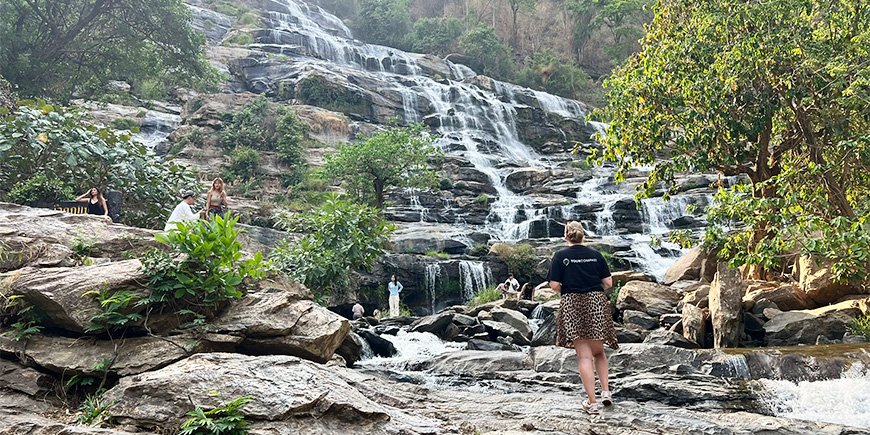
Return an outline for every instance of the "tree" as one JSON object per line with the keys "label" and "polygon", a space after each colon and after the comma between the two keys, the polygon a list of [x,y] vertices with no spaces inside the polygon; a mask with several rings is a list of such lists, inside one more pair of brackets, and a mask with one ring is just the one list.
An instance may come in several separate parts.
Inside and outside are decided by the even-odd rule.
{"label": "tree", "polygon": [[135,89],[146,83],[160,83],[167,88],[173,86],[204,86],[215,81],[218,75],[204,57],[204,37],[190,27],[190,11],[181,0],[7,0],[0,3],[0,74],[19,87],[24,95],[45,96],[67,101],[75,94],[87,96],[98,93],[110,79],[130,82]]}
{"label": "tree", "polygon": [[592,96],[595,87],[589,75],[575,64],[566,62],[560,59],[548,49],[534,54],[526,59],[526,67],[517,75],[516,82],[523,86],[545,91],[549,93],[588,102],[592,99],[597,101],[600,96]]}
{"label": "tree", "polygon": [[[30,103],[19,107],[13,112],[0,107],[0,184],[9,188],[11,193],[26,191],[62,191],[70,186],[81,192],[93,186],[123,191],[126,205],[122,214],[123,221],[128,224],[155,228],[162,227],[168,210],[172,209],[178,202],[178,192],[193,185],[194,181],[186,169],[171,162],[162,162],[142,145],[132,140],[129,132],[121,132],[89,123],[82,114],[63,107],[39,103]],[[5,194],[0,191],[0,198],[6,198]],[[33,200],[55,198],[27,198]]]}
{"label": "tree", "polygon": [[833,270],[841,276],[866,276],[870,261],[870,201],[866,201],[870,188],[870,108],[870,66],[867,61],[870,36],[870,9],[853,0],[785,0],[774,3],[671,0],[660,2],[640,53],[636,54],[606,82],[610,104],[597,115],[610,122],[603,142],[603,159],[615,161],[619,178],[633,165],[654,166],[641,194],[651,194],[661,183],[673,190],[675,175],[683,171],[718,171],[727,176],[747,175],[749,184],[721,190],[710,213],[711,225],[706,236],[706,245],[718,248],[734,265],[755,264],[760,272],[784,271],[795,254],[813,253],[833,260]]}
{"label": "tree", "polygon": [[376,209],[345,200],[332,194],[320,208],[306,214],[291,216],[285,215],[280,218],[280,224],[289,231],[308,233],[295,243],[285,241],[272,252],[271,259],[278,268],[295,277],[322,296],[340,289],[348,285],[349,271],[356,269],[370,269],[382,255],[394,226],[385,221]]}
{"label": "tree", "polygon": [[582,60],[582,53],[592,37],[595,31],[603,27],[608,28],[614,42],[605,45],[603,49],[614,65],[621,64],[629,55],[637,50],[638,41],[643,35],[643,25],[649,21],[650,17],[647,11],[653,2],[649,0],[569,0],[563,6],[570,14],[574,21],[573,44],[578,56],[578,61]]}
{"label": "tree", "polygon": [[470,66],[482,74],[499,79],[507,79],[512,75],[513,67],[510,51],[498,37],[493,27],[483,25],[474,28],[463,35],[460,40],[460,47],[467,58]]}
{"label": "tree", "polygon": [[520,9],[534,10],[538,0],[506,0],[509,4],[512,15],[512,27],[510,43],[511,46],[515,51],[518,47],[518,25],[517,20]]}
{"label": "tree", "polygon": [[413,31],[408,36],[407,46],[412,50],[417,52],[437,54],[443,56],[449,54],[463,30],[461,21],[455,18],[423,18],[413,23]]}
{"label": "tree", "polygon": [[403,43],[411,28],[411,21],[409,7],[409,0],[362,0],[358,17],[355,28],[357,34],[364,38],[367,42],[399,48],[403,48]]}
{"label": "tree", "polygon": [[338,152],[326,156],[324,171],[327,177],[340,181],[345,188],[360,200],[373,203],[381,210],[384,206],[384,192],[389,187],[425,187],[434,185],[437,180],[436,173],[431,168],[429,163],[440,156],[440,151],[432,145],[433,137],[424,130],[424,126],[419,124],[408,127],[395,126],[373,133],[357,143],[342,146]]}

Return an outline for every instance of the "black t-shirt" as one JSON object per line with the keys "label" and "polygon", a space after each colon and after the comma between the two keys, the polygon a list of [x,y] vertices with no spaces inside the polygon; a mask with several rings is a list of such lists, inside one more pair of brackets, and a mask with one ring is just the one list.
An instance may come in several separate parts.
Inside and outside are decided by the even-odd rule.
{"label": "black t-shirt", "polygon": [[561,282],[561,294],[576,293],[583,293],[595,291],[603,291],[601,280],[612,275],[603,256],[597,251],[582,245],[575,245],[560,250],[554,254],[547,280]]}

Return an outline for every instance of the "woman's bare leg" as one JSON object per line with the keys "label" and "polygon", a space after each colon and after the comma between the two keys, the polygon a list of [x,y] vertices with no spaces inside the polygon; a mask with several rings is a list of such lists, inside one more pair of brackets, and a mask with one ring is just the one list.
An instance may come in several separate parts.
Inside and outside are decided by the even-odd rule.
{"label": "woman's bare leg", "polygon": [[593,353],[590,345],[591,341],[578,339],[573,342],[578,359],[578,369],[582,384],[586,392],[590,404],[596,403],[595,384],[595,375],[593,369]]}
{"label": "woman's bare leg", "polygon": [[593,340],[588,342],[594,359],[595,370],[599,379],[602,391],[609,391],[608,379],[609,375],[608,362],[607,356],[604,352],[604,345],[603,341]]}

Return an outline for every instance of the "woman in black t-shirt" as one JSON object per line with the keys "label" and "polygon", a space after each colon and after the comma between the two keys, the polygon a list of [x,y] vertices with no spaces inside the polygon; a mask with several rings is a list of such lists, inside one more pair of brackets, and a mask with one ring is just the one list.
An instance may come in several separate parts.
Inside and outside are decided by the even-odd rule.
{"label": "woman in black t-shirt", "polygon": [[608,362],[604,350],[605,343],[616,350],[617,342],[608,300],[604,291],[612,286],[612,280],[608,264],[600,253],[583,245],[584,231],[580,222],[572,221],[565,225],[565,239],[569,245],[554,254],[548,278],[551,288],[561,293],[561,302],[557,317],[556,345],[574,349],[578,357],[578,369],[583,385],[588,397],[582,403],[583,410],[591,414],[596,414],[600,411],[595,392],[595,372],[597,372],[601,386],[601,402],[605,407],[613,404],[608,384]]}
{"label": "woman in black t-shirt", "polygon": [[87,208],[88,214],[97,215],[108,217],[108,207],[105,199],[98,188],[92,187],[89,191],[76,198],[75,201],[87,203]]}

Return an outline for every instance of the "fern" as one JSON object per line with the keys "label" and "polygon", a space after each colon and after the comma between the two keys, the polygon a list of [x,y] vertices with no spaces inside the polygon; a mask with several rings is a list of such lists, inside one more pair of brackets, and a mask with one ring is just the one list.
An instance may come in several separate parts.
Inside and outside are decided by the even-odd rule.
{"label": "fern", "polygon": [[245,435],[248,433],[247,428],[248,423],[245,419],[245,415],[240,411],[241,407],[250,402],[252,396],[243,396],[221,405],[213,409],[205,411],[198,405],[186,415],[190,418],[181,425],[181,431],[178,435]]}

